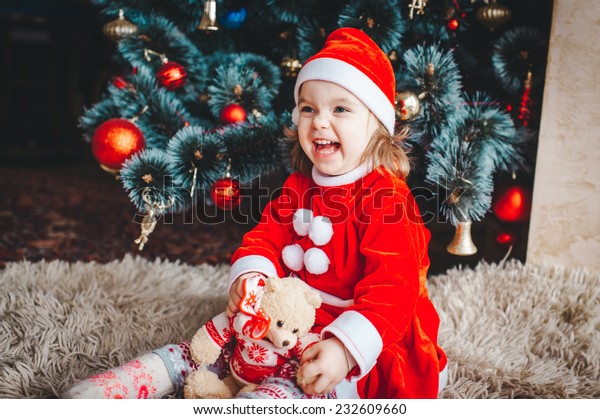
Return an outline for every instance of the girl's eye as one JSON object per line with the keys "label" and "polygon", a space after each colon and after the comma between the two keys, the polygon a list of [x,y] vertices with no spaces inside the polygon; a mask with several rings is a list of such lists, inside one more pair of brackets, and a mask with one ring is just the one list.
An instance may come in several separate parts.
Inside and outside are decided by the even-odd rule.
{"label": "girl's eye", "polygon": [[301,109],[301,112],[313,112],[313,109],[311,107],[307,106],[303,106]]}
{"label": "girl's eye", "polygon": [[339,113],[343,113],[348,111],[348,109],[341,106],[337,106],[336,108],[335,106],[334,112]]}

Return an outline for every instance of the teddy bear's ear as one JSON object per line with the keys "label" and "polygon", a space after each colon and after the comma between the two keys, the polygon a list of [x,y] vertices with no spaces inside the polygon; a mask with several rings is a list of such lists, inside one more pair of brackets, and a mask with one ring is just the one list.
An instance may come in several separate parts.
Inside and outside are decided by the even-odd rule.
{"label": "teddy bear's ear", "polygon": [[265,286],[264,290],[267,292],[275,292],[279,291],[282,284],[280,283],[281,279],[274,277],[267,277],[265,280]]}
{"label": "teddy bear's ear", "polygon": [[322,302],[322,299],[319,293],[313,290],[310,290],[306,292],[306,299],[309,304],[315,308],[321,307],[320,306]]}

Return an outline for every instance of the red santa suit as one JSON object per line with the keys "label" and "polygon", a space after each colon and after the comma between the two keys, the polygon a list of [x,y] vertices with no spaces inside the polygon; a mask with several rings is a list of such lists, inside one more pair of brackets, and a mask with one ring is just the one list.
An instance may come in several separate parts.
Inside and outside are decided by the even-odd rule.
{"label": "red santa suit", "polygon": [[344,175],[330,177],[313,168],[312,177],[294,173],[286,180],[280,196],[266,206],[259,224],[244,236],[241,246],[233,255],[230,276],[232,282],[244,273],[253,272],[282,277],[292,275],[298,276],[321,294],[324,303],[317,311],[314,331],[322,334],[323,338],[333,335],[341,340],[358,365],[336,389],[338,397],[385,398],[437,398],[440,373],[446,366],[446,356],[437,343],[439,317],[427,294],[426,279],[429,262],[427,250],[430,234],[423,224],[419,211],[406,183],[383,169],[371,170],[363,165]]}

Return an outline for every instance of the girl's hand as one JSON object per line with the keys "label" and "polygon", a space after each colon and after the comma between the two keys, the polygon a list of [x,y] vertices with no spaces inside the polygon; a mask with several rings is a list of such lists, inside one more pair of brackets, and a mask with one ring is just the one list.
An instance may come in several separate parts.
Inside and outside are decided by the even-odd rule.
{"label": "girl's hand", "polygon": [[251,272],[241,275],[234,281],[229,290],[229,296],[228,305],[226,309],[226,315],[230,318],[234,316],[239,310],[239,306],[240,302],[243,297],[243,289],[244,279],[250,277],[257,275],[264,277],[264,275],[260,273],[256,272]]}
{"label": "girl's hand", "polygon": [[308,348],[302,355],[301,360],[301,365],[297,374],[303,377],[303,383],[298,383],[306,394],[324,394],[331,393],[336,385],[342,381],[356,364],[354,358],[348,353],[340,340],[336,337],[332,337],[321,341]]}

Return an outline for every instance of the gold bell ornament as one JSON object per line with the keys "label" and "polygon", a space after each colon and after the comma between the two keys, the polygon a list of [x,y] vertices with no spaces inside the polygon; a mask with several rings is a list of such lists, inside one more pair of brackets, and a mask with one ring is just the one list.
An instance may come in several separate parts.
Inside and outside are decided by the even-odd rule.
{"label": "gold bell ornament", "polygon": [[455,227],[455,234],[452,241],[447,247],[447,251],[452,254],[459,256],[469,256],[474,254],[477,252],[477,248],[472,240],[471,233],[471,229],[472,221],[466,221],[464,222],[459,222]]}
{"label": "gold bell ornament", "polygon": [[476,17],[478,21],[488,28],[492,32],[499,27],[507,23],[511,17],[511,11],[509,8],[498,3],[494,0],[489,0],[488,4],[479,8],[476,12]]}
{"label": "gold bell ornament", "polygon": [[216,0],[205,0],[204,7],[202,17],[197,29],[208,32],[217,31],[220,29],[217,20],[216,4]]}
{"label": "gold bell ornament", "polygon": [[134,24],[125,19],[123,9],[120,9],[118,18],[108,23],[103,26],[103,34],[108,38],[116,42],[120,41],[124,38],[135,35],[138,31],[138,27]]}

